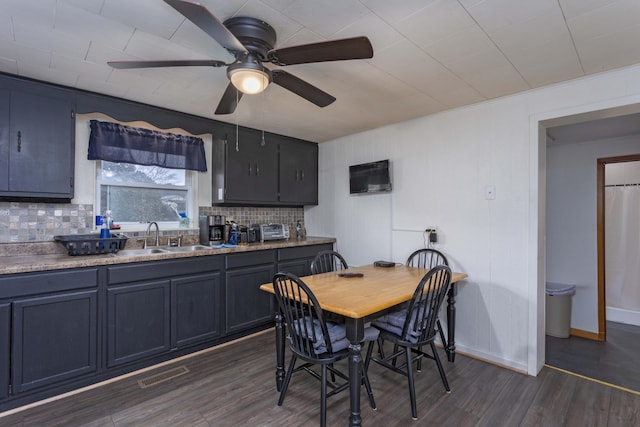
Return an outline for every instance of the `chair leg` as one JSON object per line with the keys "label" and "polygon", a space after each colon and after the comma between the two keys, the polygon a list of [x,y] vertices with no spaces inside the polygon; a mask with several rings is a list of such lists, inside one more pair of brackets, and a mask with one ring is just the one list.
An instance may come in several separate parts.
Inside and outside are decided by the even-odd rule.
{"label": "chair leg", "polygon": [[373,410],[377,408],[368,376],[368,367],[370,362],[373,349],[374,342],[372,340],[368,346],[362,371],[362,377],[368,396],[370,405]]}
{"label": "chair leg", "polygon": [[286,374],[284,381],[281,388],[280,396],[278,402],[278,406],[281,406],[283,404],[288,387],[293,372],[295,367],[296,359],[297,361],[297,357],[294,353],[291,358],[289,367]]}
{"label": "chair leg", "polygon": [[[370,341],[368,345],[366,354],[364,362],[364,370],[368,372],[368,369],[370,364],[372,353],[373,353],[374,341]],[[379,351],[380,353],[380,348]]]}
{"label": "chair leg", "polygon": [[434,359],[437,365],[440,375],[442,381],[445,388],[447,392],[451,391],[445,374],[444,369],[436,349],[435,343],[431,342],[430,344],[434,357]]}
{"label": "chair leg", "polygon": [[326,427],[326,409],[327,387],[327,365],[323,364],[321,370],[321,418],[320,423],[321,427]]}
{"label": "chair leg", "polygon": [[407,367],[406,365],[408,382],[410,397],[410,401],[412,414],[412,418],[417,421],[417,409],[415,391],[413,373],[412,360],[412,356],[411,351],[409,347],[405,347],[406,358],[407,362]]}
{"label": "chair leg", "polygon": [[447,349],[447,346],[448,344],[441,325],[439,318],[435,321],[437,322],[436,325],[438,329],[441,342],[444,348]]}

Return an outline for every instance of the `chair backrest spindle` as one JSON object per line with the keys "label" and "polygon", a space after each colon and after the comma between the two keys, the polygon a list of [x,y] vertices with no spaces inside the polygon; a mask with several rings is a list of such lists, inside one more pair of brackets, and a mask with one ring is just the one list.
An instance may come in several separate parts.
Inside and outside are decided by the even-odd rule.
{"label": "chair backrest spindle", "polygon": [[318,253],[311,264],[311,274],[319,274],[334,271],[339,271],[348,268],[347,262],[338,252],[331,250],[325,250]]}

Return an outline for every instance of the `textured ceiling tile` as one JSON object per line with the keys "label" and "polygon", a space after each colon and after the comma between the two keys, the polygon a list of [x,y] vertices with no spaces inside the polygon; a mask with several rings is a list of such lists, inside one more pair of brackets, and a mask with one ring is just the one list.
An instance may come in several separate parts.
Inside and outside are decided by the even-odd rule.
{"label": "textured ceiling tile", "polygon": [[58,4],[58,9],[56,14],[55,25],[56,30],[87,40],[96,41],[106,43],[117,49],[123,49],[133,32],[132,28],[128,26],[64,3]]}
{"label": "textured ceiling tile", "polygon": [[368,10],[357,0],[338,0],[308,1],[300,0],[290,3],[292,4],[283,11],[292,19],[300,23],[311,30],[324,37],[329,37],[346,27],[352,22],[367,14]]}
{"label": "textured ceiling tile", "polygon": [[461,7],[459,3],[446,0],[437,0],[429,4],[418,12],[403,20],[396,28],[410,40],[419,46],[424,46],[432,44],[456,34],[476,25],[464,8]]}
{"label": "textured ceiling tile", "polygon": [[640,62],[640,32],[640,25],[604,35],[587,41],[584,40],[576,41],[576,46],[581,58],[584,69],[587,74],[595,73]]}
{"label": "textured ceiling tile", "polygon": [[153,0],[105,0],[100,13],[103,17],[129,26],[133,28],[138,28],[168,40],[185,18],[169,5],[161,1],[153,8]]}
{"label": "textured ceiling tile", "polygon": [[393,1],[385,0],[361,0],[362,3],[382,19],[391,24],[397,24],[426,7],[437,0],[402,0],[402,7],[398,7],[398,3]]}
{"label": "textured ceiling tile", "polygon": [[476,22],[486,31],[491,33],[500,29],[506,26],[514,26],[530,20],[553,11],[560,12],[557,0],[513,1],[515,0],[488,0],[477,2],[462,2],[463,5]]}

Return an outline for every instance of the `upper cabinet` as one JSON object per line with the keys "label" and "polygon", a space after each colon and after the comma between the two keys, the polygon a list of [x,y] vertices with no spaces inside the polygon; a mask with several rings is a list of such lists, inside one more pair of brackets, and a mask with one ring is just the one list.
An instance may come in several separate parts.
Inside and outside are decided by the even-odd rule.
{"label": "upper cabinet", "polygon": [[282,140],[279,147],[279,201],[283,203],[289,203],[299,205],[318,205],[318,148],[317,144],[298,141],[288,138]]}
{"label": "upper cabinet", "polygon": [[66,91],[32,85],[28,88],[23,84],[7,84],[3,79],[0,83],[0,196],[48,199],[72,199],[74,194],[73,176],[75,137],[75,121],[72,95]]}
{"label": "upper cabinet", "polygon": [[214,205],[221,204],[236,205],[240,204],[259,205],[275,205],[296,206],[317,204],[318,184],[318,153],[317,144],[273,134],[266,134],[263,139],[262,132],[253,129],[241,128],[229,128],[226,133],[217,132],[214,134],[212,160],[212,200]]}

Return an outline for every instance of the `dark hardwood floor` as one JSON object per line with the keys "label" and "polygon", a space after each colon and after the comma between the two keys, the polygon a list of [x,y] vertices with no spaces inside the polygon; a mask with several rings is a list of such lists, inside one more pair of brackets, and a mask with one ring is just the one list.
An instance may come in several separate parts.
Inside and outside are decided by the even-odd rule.
{"label": "dark hardwood floor", "polygon": [[607,337],[605,342],[591,340],[578,337],[572,337],[565,339],[546,336],[546,364],[595,379],[632,390],[640,393],[640,363],[638,363],[640,352],[640,327],[607,321]]}
{"label": "dark hardwood floor", "polygon": [[[222,346],[186,359],[51,402],[1,417],[0,426],[315,426],[319,424],[319,383],[307,374],[299,373],[293,377],[284,405],[278,408],[274,377],[275,357],[274,331],[267,331],[247,339]],[[434,363],[428,360],[423,363],[423,372],[416,374],[416,383],[419,420],[411,420],[406,379],[373,363],[369,372],[378,408],[372,411],[364,397],[362,401],[363,426],[598,426],[623,426],[640,425],[640,396],[545,367],[537,377],[532,377],[458,354],[455,363],[444,362],[452,392],[445,393]],[[328,426],[343,426],[348,424],[349,404],[348,393],[342,393],[328,399]],[[181,376],[141,389],[137,381],[166,371],[177,366],[186,366],[189,372]]]}

